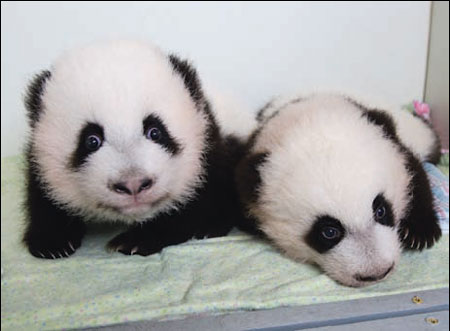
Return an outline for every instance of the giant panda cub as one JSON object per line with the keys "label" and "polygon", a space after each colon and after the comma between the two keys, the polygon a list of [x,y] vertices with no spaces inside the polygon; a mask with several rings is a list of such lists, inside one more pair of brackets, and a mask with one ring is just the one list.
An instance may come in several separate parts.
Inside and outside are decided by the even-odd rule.
{"label": "giant panda cub", "polygon": [[166,246],[181,243],[194,237],[199,238],[225,235],[232,226],[236,201],[232,182],[233,168],[240,145],[239,139],[223,134],[205,96],[195,69],[187,62],[174,55],[167,55],[151,44],[139,41],[111,41],[85,46],[65,53],[57,59],[51,69],[36,76],[29,86],[25,101],[31,128],[31,133],[27,150],[27,196],[26,201],[27,221],[23,240],[32,255],[39,258],[58,258],[70,256],[81,244],[87,222],[122,222],[129,226],[128,230],[113,238],[108,244],[108,248],[130,255],[134,254],[147,255],[157,252]]}
{"label": "giant panda cub", "polygon": [[318,264],[331,278],[345,285],[358,287],[367,285],[384,279],[394,271],[399,259],[402,247],[421,250],[432,246],[442,235],[434,210],[431,189],[421,161],[436,161],[439,149],[438,138],[428,125],[407,113],[403,115],[368,107],[347,97],[338,95],[317,94],[306,97],[271,102],[258,114],[259,126],[249,140],[246,155],[239,164],[236,171],[236,182],[239,189],[240,198],[248,218],[242,228],[260,234],[268,239],[288,256],[296,260]]}

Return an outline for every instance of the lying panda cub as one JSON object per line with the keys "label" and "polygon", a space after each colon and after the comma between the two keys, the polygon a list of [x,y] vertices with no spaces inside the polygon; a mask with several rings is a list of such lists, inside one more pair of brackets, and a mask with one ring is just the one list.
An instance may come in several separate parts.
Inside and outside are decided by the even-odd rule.
{"label": "lying panda cub", "polygon": [[258,115],[259,125],[249,140],[246,155],[239,164],[236,171],[236,180],[242,203],[249,217],[243,228],[262,234],[291,258],[302,261],[316,263],[331,277],[344,285],[353,286],[364,286],[386,278],[396,268],[402,247],[420,250],[432,246],[442,235],[433,207],[433,201],[429,182],[420,161],[436,161],[439,154],[439,145],[437,137],[425,123],[407,113],[391,115],[385,111],[365,107],[349,98],[335,95],[314,95],[309,97],[269,103]]}
{"label": "lying panda cub", "polygon": [[173,55],[166,55],[149,43],[133,41],[113,41],[88,46],[65,53],[55,62],[50,71],[44,71],[31,82],[25,101],[32,133],[27,147],[27,225],[23,240],[32,255],[41,258],[58,258],[70,256],[81,244],[86,222],[118,221],[129,225],[129,229],[109,242],[108,247],[126,254],[148,255],[159,251],[166,246],[180,243],[189,239],[226,235],[232,226],[236,202],[232,180],[234,163],[240,146],[239,139],[222,134],[211,108],[203,93],[196,71],[190,64]]}

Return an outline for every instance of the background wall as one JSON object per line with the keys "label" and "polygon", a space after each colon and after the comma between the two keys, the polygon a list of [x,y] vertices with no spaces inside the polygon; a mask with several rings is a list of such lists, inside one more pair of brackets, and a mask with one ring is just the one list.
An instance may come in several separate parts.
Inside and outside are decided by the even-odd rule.
{"label": "background wall", "polygon": [[140,3],[136,2],[80,3],[47,2],[33,3],[1,2],[1,156],[19,153],[24,142],[26,124],[22,102],[23,91],[29,78],[41,69],[49,67],[53,59],[64,49],[97,39],[127,37],[151,39],[165,49],[189,57],[197,66],[203,78],[213,82],[215,86],[230,91],[247,103],[252,109],[261,106],[271,95],[316,87],[347,89],[383,97],[393,103],[400,105],[423,96],[425,77],[430,5],[429,1],[419,2],[342,2],[338,3],[308,2],[232,2],[186,2],[180,3],[154,2]]}
{"label": "background wall", "polygon": [[425,101],[430,104],[432,111],[432,120],[442,139],[443,147],[449,148],[449,1],[434,1],[432,9],[430,41],[428,61],[428,67],[425,94]]}

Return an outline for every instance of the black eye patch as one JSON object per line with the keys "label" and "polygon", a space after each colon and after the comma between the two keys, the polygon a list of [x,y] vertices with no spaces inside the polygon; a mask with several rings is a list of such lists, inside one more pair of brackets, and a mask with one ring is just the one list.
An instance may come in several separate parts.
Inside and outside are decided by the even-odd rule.
{"label": "black eye patch", "polygon": [[[163,122],[158,116],[152,114],[146,117],[143,121],[143,135],[148,139],[155,136],[155,132],[158,132],[158,139],[149,139],[152,141],[164,147],[167,151],[173,155],[179,154],[182,149],[181,145],[171,136]],[[151,130],[155,128],[157,130]]]}
{"label": "black eye patch", "polygon": [[345,230],[340,221],[332,217],[325,215],[326,216],[321,216],[316,219],[309,233],[305,236],[305,240],[308,245],[319,253],[324,253],[331,249],[335,246],[344,238],[345,234]]}
{"label": "black eye patch", "polygon": [[380,224],[391,227],[394,227],[394,219],[391,205],[385,198],[383,194],[378,194],[375,199],[374,199],[372,204],[373,214],[374,220]]}
{"label": "black eye patch", "polygon": [[[95,152],[100,148],[102,143],[104,140],[104,132],[103,128],[99,125],[95,123],[89,122],[82,129],[79,134],[78,140],[78,144],[76,149],[73,153],[71,159],[71,167],[76,170],[82,166],[86,161],[87,157],[91,154]],[[93,144],[93,136],[97,141],[98,145],[96,148],[92,148]]]}

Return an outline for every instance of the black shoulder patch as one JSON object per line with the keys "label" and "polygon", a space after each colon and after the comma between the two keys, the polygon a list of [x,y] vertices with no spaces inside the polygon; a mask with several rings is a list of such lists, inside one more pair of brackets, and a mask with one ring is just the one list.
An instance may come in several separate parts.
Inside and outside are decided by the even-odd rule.
{"label": "black shoulder patch", "polygon": [[372,123],[382,128],[384,133],[385,137],[398,143],[398,139],[396,131],[396,127],[392,118],[390,115],[382,111],[374,109],[364,111],[364,116]]}
{"label": "black shoulder patch", "polygon": [[381,110],[375,109],[370,109],[349,97],[345,97],[345,100],[357,107],[362,111],[362,116],[367,118],[369,122],[382,128],[386,138],[393,140],[394,142],[398,144],[400,143],[397,136],[396,126],[391,116],[385,112]]}
{"label": "black shoulder patch", "polygon": [[43,91],[44,91],[45,83],[51,76],[51,72],[47,70],[38,74],[33,78],[28,86],[24,102],[27,110],[27,114],[29,119],[30,128],[34,128],[36,123],[39,119],[40,114],[42,110],[42,101],[41,99]]}
{"label": "black shoulder patch", "polygon": [[198,104],[203,98],[203,94],[200,81],[198,77],[197,73],[194,67],[186,60],[181,60],[178,56],[171,54],[173,55],[169,55],[169,60],[173,67],[174,71],[178,73],[182,78],[184,82],[185,86],[189,92],[193,100]]}

